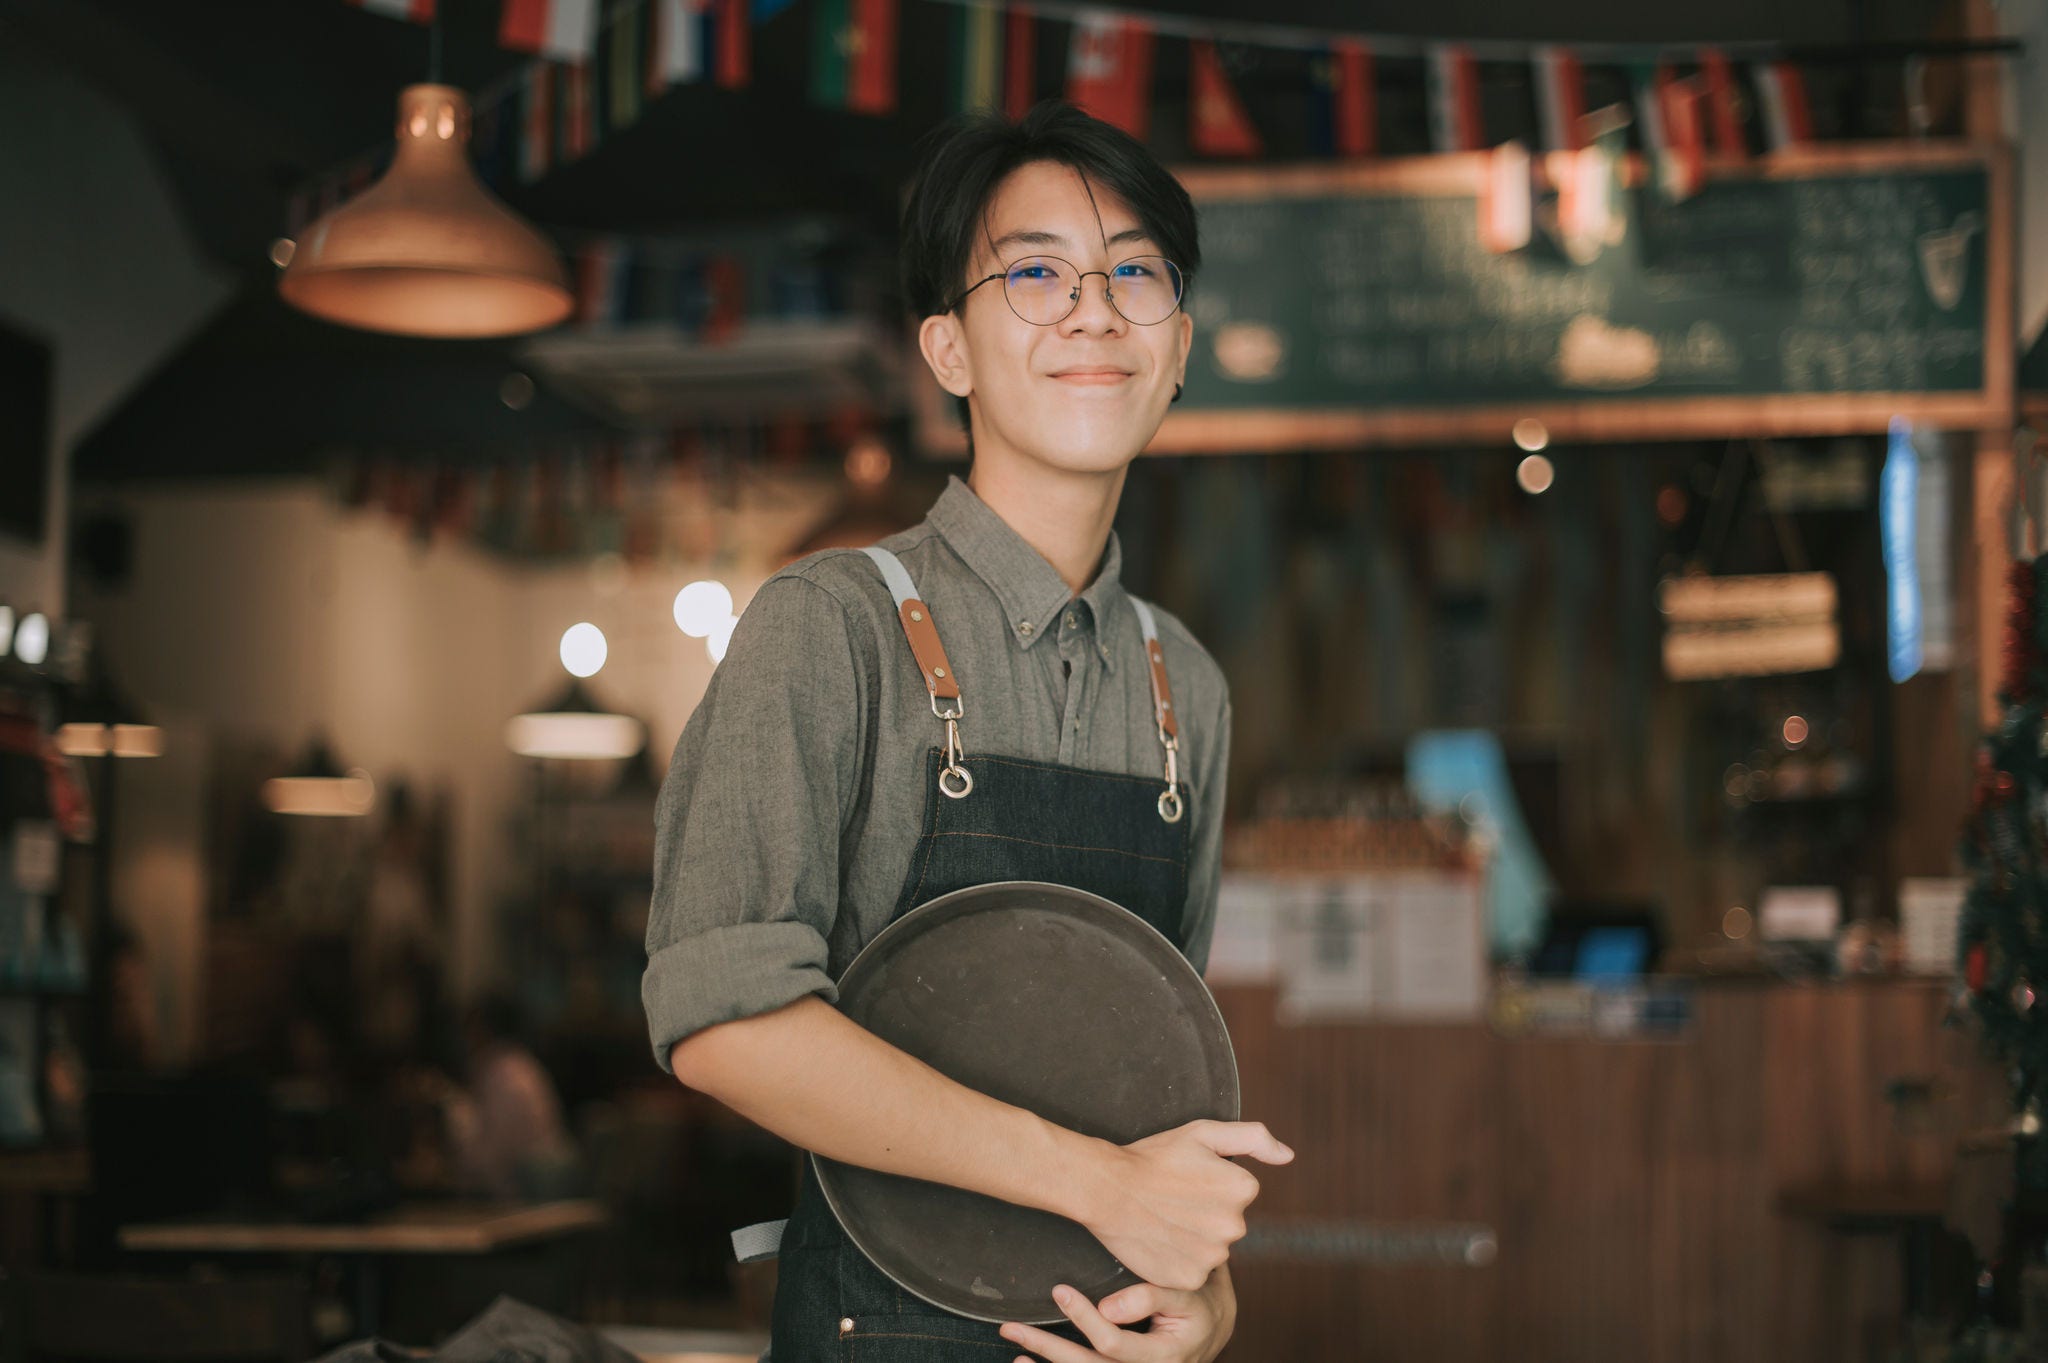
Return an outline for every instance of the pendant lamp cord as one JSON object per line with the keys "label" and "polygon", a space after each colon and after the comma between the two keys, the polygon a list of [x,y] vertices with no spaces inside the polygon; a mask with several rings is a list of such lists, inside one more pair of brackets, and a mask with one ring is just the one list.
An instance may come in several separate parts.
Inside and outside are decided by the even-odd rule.
{"label": "pendant lamp cord", "polygon": [[442,84],[442,6],[436,3],[430,26],[430,64],[429,81],[433,84]]}

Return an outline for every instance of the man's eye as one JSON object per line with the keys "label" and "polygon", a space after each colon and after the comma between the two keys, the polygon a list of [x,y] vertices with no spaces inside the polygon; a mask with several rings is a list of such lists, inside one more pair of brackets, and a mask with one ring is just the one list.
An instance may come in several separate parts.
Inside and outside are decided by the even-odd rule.
{"label": "man's eye", "polygon": [[1021,267],[1012,273],[1012,279],[1029,280],[1039,280],[1047,277],[1049,272],[1042,266]]}
{"label": "man's eye", "polygon": [[1148,266],[1133,263],[1119,266],[1119,272],[1123,277],[1132,278],[1139,278],[1150,277],[1155,272]]}

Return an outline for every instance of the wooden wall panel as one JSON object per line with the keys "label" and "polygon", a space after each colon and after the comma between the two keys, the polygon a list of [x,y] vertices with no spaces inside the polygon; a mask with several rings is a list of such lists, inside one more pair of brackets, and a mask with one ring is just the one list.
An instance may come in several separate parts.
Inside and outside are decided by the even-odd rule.
{"label": "wooden wall panel", "polygon": [[[1938,1188],[1946,1176],[1963,1104],[1938,1104],[1934,1117],[1902,1122],[1885,1094],[1892,1081],[1935,1081],[1960,1052],[1940,1026],[1946,991],[1936,984],[1894,983],[1702,985],[1690,1033],[1678,1041],[1501,1038],[1483,1026],[1278,1026],[1272,988],[1218,989],[1238,1050],[1247,1117],[1265,1121],[1299,1153],[1292,1167],[1261,1172],[1265,1189],[1251,1211],[1255,1235],[1233,1263],[1242,1309],[1228,1363],[1511,1357],[1533,1363],[1865,1360],[1897,1331],[1903,1267],[1896,1235],[1848,1233],[1780,1207],[1785,1192],[1802,1188]],[[1498,1258],[1486,1265],[1309,1261],[1258,1234],[1308,1223],[1483,1223],[1498,1234]]]}

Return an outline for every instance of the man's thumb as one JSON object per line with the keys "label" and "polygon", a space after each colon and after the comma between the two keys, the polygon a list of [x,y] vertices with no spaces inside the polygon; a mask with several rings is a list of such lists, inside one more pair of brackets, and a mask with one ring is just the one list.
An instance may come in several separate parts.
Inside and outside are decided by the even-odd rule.
{"label": "man's thumb", "polygon": [[1214,1152],[1225,1157],[1248,1156],[1269,1164],[1286,1164],[1294,1158],[1294,1152],[1272,1135],[1262,1122],[1214,1122],[1198,1127],[1195,1134]]}

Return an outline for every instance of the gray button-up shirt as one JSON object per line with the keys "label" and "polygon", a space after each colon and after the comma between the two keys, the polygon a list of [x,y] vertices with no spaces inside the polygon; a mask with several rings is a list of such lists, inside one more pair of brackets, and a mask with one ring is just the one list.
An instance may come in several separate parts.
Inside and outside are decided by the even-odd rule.
{"label": "gray button-up shirt", "polygon": [[[835,549],[800,559],[765,582],[744,610],[704,696],[679,738],[657,803],[654,884],[642,993],[655,1057],[666,1071],[672,1046],[698,1029],[775,1009],[812,992],[835,1002],[837,977],[896,910],[927,802],[925,751],[944,737],[879,568],[858,550]],[[953,664],[966,708],[960,727],[963,750],[1165,778],[1139,619],[1120,581],[1120,543],[1112,531],[1095,581],[1074,597],[1057,571],[955,475],[920,524],[880,542],[905,563]],[[1173,615],[1154,608],[1180,727],[1181,774],[1190,787],[1191,855],[1185,916],[1189,958],[1201,970],[1213,935],[1231,713],[1226,681],[1215,661]]]}

